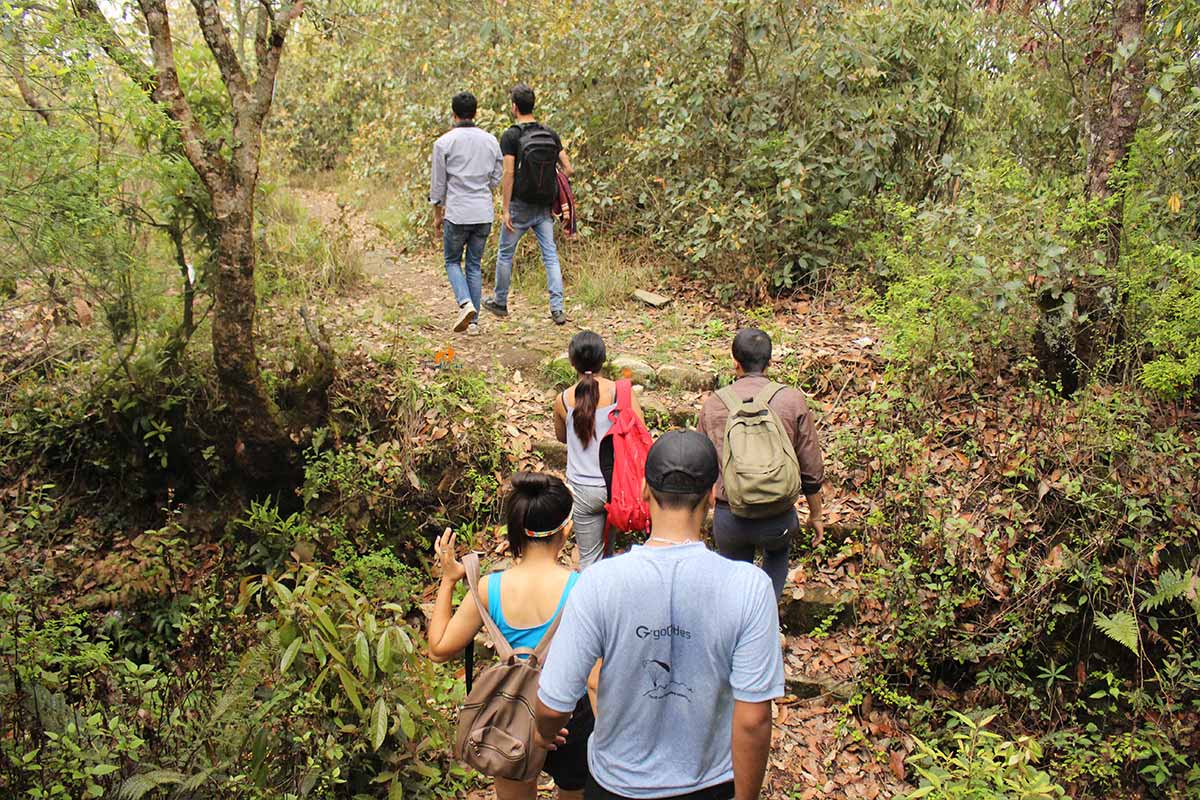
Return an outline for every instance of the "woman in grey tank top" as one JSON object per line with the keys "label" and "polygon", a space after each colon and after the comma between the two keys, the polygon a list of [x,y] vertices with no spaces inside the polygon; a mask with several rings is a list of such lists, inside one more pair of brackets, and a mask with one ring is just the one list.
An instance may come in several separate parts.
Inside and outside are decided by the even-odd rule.
{"label": "woman in grey tank top", "polygon": [[[609,414],[615,407],[615,383],[599,375],[606,360],[606,348],[600,336],[592,331],[583,331],[573,336],[568,349],[568,357],[578,376],[577,382],[555,398],[554,415],[557,439],[567,445],[567,482],[575,496],[572,514],[581,572],[603,556],[603,538],[606,521],[607,490],[599,459],[600,443],[612,425]],[[641,418],[643,413],[634,394],[632,400],[634,412]]]}

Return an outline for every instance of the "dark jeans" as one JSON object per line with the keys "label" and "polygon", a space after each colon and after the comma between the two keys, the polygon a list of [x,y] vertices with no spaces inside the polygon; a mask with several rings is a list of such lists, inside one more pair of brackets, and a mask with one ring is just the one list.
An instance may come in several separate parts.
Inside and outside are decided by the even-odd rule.
{"label": "dark jeans", "polygon": [[762,567],[772,581],[777,598],[781,593],[788,574],[790,545],[799,528],[798,514],[794,508],[772,517],[757,519],[742,518],[734,515],[727,504],[718,502],[714,511],[713,536],[719,552],[727,558],[753,563],[758,549],[763,549]]}
{"label": "dark jeans", "polygon": [[[725,783],[680,795],[665,797],[658,800],[732,800],[735,793],[735,784],[731,781]],[[596,783],[594,779],[589,777],[584,793],[584,800],[629,800],[629,799],[611,792]]]}
{"label": "dark jeans", "polygon": [[[477,312],[481,307],[482,277],[481,260],[492,223],[484,223],[460,225],[446,220],[443,225],[443,236],[445,267],[457,303],[461,306],[469,300]],[[463,263],[465,249],[465,270]]]}

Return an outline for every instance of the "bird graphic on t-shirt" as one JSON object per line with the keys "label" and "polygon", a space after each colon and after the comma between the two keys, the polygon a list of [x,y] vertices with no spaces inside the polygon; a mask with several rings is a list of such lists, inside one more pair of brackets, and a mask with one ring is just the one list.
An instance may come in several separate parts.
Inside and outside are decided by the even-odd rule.
{"label": "bird graphic on t-shirt", "polygon": [[652,687],[642,695],[655,699],[664,699],[669,696],[675,696],[690,701],[693,690],[685,684],[671,679],[671,666],[665,662],[654,659],[646,659],[642,662],[650,678]]}

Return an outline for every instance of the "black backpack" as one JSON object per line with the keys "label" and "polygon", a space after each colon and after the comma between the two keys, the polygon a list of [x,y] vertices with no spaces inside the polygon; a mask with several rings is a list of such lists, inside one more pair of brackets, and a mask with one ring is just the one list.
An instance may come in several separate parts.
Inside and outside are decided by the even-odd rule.
{"label": "black backpack", "polygon": [[516,163],[513,195],[520,200],[531,205],[542,206],[551,206],[557,201],[558,191],[556,168],[561,148],[552,132],[540,124],[532,123],[523,127],[520,133]]}

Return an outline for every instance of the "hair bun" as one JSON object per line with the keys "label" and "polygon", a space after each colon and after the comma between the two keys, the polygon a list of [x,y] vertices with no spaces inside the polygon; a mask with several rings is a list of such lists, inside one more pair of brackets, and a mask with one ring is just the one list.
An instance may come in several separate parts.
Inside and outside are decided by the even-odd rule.
{"label": "hair bun", "polygon": [[528,471],[524,471],[513,474],[510,479],[510,483],[514,491],[524,494],[539,494],[550,488],[553,477],[547,474]]}

